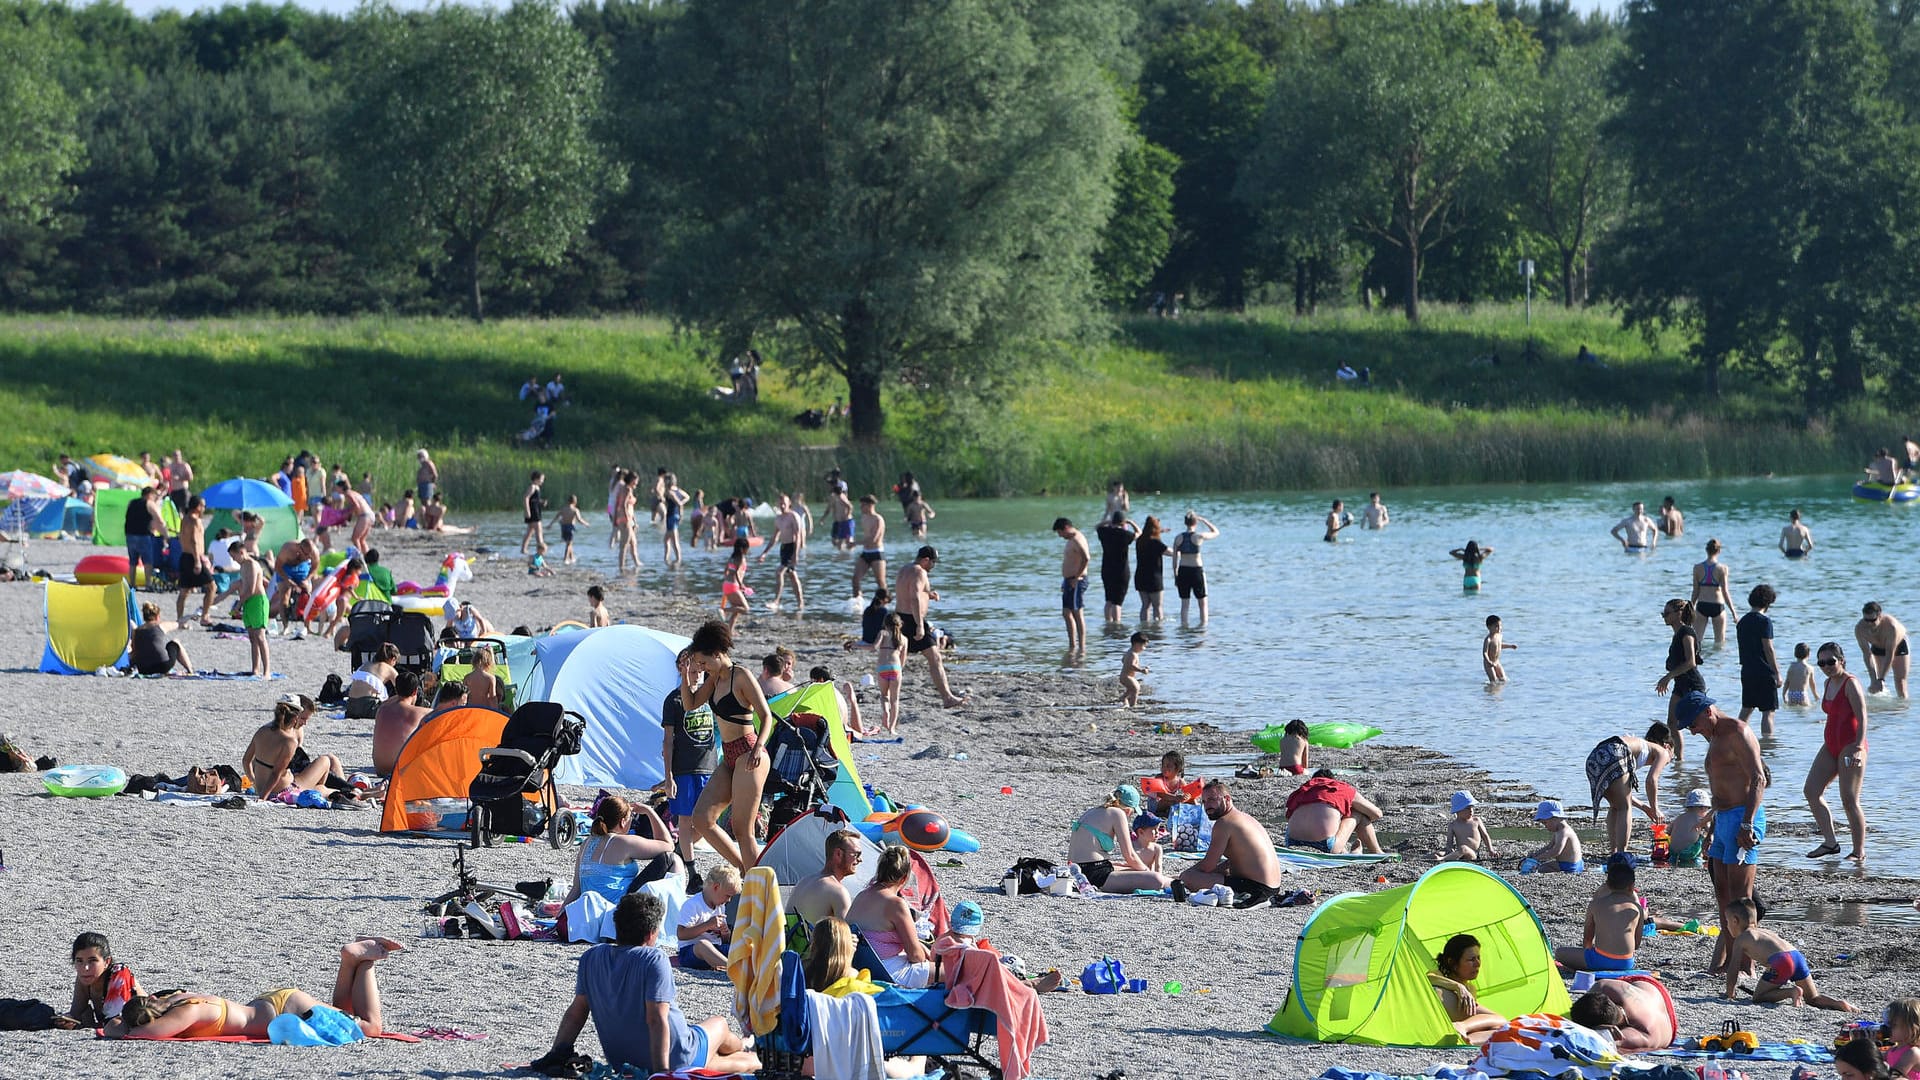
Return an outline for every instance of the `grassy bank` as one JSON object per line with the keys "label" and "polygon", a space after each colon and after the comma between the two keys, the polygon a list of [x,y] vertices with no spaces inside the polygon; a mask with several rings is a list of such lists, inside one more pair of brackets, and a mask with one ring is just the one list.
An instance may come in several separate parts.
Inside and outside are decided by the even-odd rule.
{"label": "grassy bank", "polygon": [[[1720,402],[1699,402],[1680,340],[1642,341],[1601,313],[1536,312],[1541,361],[1523,365],[1517,347],[1527,334],[1517,310],[1434,311],[1419,329],[1393,318],[1346,311],[1303,321],[1276,314],[1123,323],[1106,345],[1071,349],[962,422],[899,396],[889,402],[889,439],[881,448],[843,448],[838,430],[804,431],[790,422],[796,412],[833,401],[837,386],[793,380],[776,364],[765,374],[758,408],[730,407],[707,391],[725,380],[708,349],[655,320],[471,323],[392,319],[169,322],[20,318],[0,321],[0,467],[48,471],[57,452],[163,453],[183,445],[203,477],[264,474],[301,447],[374,477],[384,493],[410,481],[414,447],[432,447],[459,506],[490,509],[514,506],[532,467],[551,474],[550,491],[598,505],[609,465],[675,468],[690,486],[762,493],[812,480],[836,463],[874,491],[906,468],[941,495],[1089,491],[1118,475],[1140,488],[1245,490],[1502,481],[1575,481],[1850,470],[1907,424],[1871,408],[1809,426],[1786,395],[1732,378]],[[532,413],[516,394],[526,376],[562,373],[578,403],[561,411],[553,450],[520,450],[511,439]],[[1371,369],[1372,386],[1343,387],[1331,375],[1340,362]],[[1571,357],[1584,342],[1607,361],[1606,369],[1575,368]],[[1497,347],[1499,367],[1468,364]]]}

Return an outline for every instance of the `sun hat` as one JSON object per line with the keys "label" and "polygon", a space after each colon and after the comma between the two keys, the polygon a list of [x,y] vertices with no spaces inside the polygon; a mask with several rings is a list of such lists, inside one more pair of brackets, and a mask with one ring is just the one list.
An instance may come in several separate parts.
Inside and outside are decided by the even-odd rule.
{"label": "sun hat", "polygon": [[963,901],[954,907],[949,916],[949,926],[954,933],[969,936],[976,936],[984,924],[984,913],[980,906],[972,901]]}
{"label": "sun hat", "polygon": [[1457,813],[1478,804],[1471,793],[1463,790],[1454,793],[1451,798],[1450,804],[1452,813]]}
{"label": "sun hat", "polygon": [[1113,796],[1122,806],[1129,810],[1139,810],[1142,804],[1140,791],[1132,784],[1121,784],[1114,789]]}
{"label": "sun hat", "polygon": [[1539,803],[1534,816],[1535,821],[1542,821],[1557,818],[1565,818],[1565,813],[1560,803],[1553,800],[1546,800]]}
{"label": "sun hat", "polygon": [[1685,807],[1690,808],[1705,808],[1711,806],[1711,796],[1708,790],[1704,788],[1697,788],[1690,791],[1686,796]]}

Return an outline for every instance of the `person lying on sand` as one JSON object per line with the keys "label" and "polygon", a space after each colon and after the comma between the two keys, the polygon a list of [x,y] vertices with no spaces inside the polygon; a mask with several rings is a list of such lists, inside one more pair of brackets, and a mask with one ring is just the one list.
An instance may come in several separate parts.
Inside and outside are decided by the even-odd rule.
{"label": "person lying on sand", "polygon": [[1652,975],[1635,974],[1601,979],[1587,994],[1574,1002],[1567,1017],[1575,1023],[1612,1036],[1619,1051],[1626,1054],[1665,1049],[1673,1045],[1678,1028],[1677,1014],[1671,997],[1661,982]]}
{"label": "person lying on sand", "polygon": [[75,976],[72,1002],[67,1012],[53,1019],[53,1027],[64,1030],[98,1027],[119,1016],[128,1002],[146,992],[126,965],[115,963],[110,943],[104,934],[85,932],[76,937],[71,950],[71,960]]}
{"label": "person lying on sand", "polygon": [[[107,1038],[156,1039],[226,1036],[266,1037],[270,1023],[281,1014],[304,1015],[325,1005],[319,999],[294,987],[268,990],[245,1004],[210,995],[181,992],[163,996],[137,995],[128,1002],[119,1018],[109,1021],[100,1031]],[[364,1035],[378,1036],[384,1031],[381,1005],[373,964],[404,949],[398,941],[379,937],[364,937],[342,946],[331,1006],[355,1020]]]}
{"label": "person lying on sand", "polygon": [[1247,908],[1270,902],[1285,879],[1270,835],[1257,819],[1234,807],[1228,786],[1216,778],[1205,785],[1201,797],[1202,808],[1212,823],[1211,840],[1203,858],[1176,878],[1171,890],[1176,901],[1185,901],[1188,892],[1208,889],[1223,884],[1234,892],[1234,908]]}

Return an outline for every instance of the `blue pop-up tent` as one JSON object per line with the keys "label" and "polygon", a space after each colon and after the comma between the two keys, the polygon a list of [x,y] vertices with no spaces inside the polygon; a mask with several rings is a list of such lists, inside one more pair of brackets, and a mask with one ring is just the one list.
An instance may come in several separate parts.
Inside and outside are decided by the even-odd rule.
{"label": "blue pop-up tent", "polygon": [[532,669],[523,675],[516,671],[518,701],[550,700],[580,714],[587,721],[580,754],[562,759],[555,776],[560,784],[646,789],[663,780],[661,705],[666,694],[680,685],[676,657],[690,639],[644,627],[623,625],[565,632],[534,640]]}

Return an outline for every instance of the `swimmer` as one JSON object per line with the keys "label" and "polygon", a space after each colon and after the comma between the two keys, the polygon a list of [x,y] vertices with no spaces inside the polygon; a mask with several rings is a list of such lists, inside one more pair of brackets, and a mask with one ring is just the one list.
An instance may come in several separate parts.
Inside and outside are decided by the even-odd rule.
{"label": "swimmer", "polygon": [[1384,529],[1390,523],[1390,516],[1387,508],[1382,502],[1378,492],[1369,493],[1369,502],[1363,512],[1363,527],[1372,530]]}
{"label": "swimmer", "polygon": [[1150,672],[1150,668],[1141,662],[1145,648],[1150,640],[1143,632],[1136,632],[1131,636],[1128,650],[1123,654],[1122,669],[1119,678],[1123,691],[1123,704],[1128,708],[1136,707],[1139,703],[1141,687],[1140,676]]}
{"label": "swimmer", "polygon": [[1439,859],[1443,862],[1454,861],[1476,862],[1497,857],[1492,840],[1484,824],[1475,813],[1476,801],[1469,791],[1458,791],[1452,795],[1450,805],[1454,815],[1445,832],[1446,849]]}
{"label": "swimmer", "polygon": [[1613,537],[1620,541],[1624,550],[1630,552],[1650,552],[1657,546],[1659,531],[1654,520],[1645,513],[1644,503],[1637,501],[1632,504],[1631,514],[1617,522],[1610,532]]}
{"label": "swimmer", "polygon": [[1792,559],[1802,558],[1811,553],[1815,545],[1809,529],[1802,523],[1800,510],[1796,508],[1790,512],[1789,524],[1782,530],[1778,546],[1785,557]]}
{"label": "swimmer", "polygon": [[1480,585],[1480,571],[1485,559],[1493,554],[1494,548],[1479,546],[1476,541],[1469,540],[1465,547],[1451,550],[1449,554],[1463,563],[1463,589],[1469,591],[1477,591]]}
{"label": "swimmer", "polygon": [[1337,533],[1354,523],[1351,514],[1344,511],[1342,500],[1337,499],[1332,502],[1332,507],[1325,520],[1325,534],[1322,539],[1327,542],[1335,542],[1337,538]]}
{"label": "swimmer", "polygon": [[1677,538],[1684,533],[1684,518],[1673,497],[1669,496],[1664,498],[1658,519],[1658,527],[1661,533],[1670,538]]}
{"label": "swimmer", "polygon": [[1488,683],[1505,683],[1507,679],[1501,660],[1502,651],[1517,649],[1517,645],[1506,643],[1502,640],[1502,624],[1498,615],[1489,615],[1486,619],[1487,634],[1483,640],[1482,653],[1483,667]]}
{"label": "swimmer", "polygon": [[1908,632],[1898,620],[1885,613],[1877,601],[1863,605],[1861,618],[1855,625],[1855,635],[1864,657],[1864,663],[1870,680],[1869,693],[1883,693],[1888,674],[1894,678],[1896,696],[1907,698],[1907,679],[1910,661]]}
{"label": "swimmer", "polygon": [[1794,650],[1795,659],[1788,667],[1783,681],[1785,704],[1804,707],[1812,703],[1814,688],[1814,671],[1807,662],[1812,650],[1807,642],[1796,643]]}

